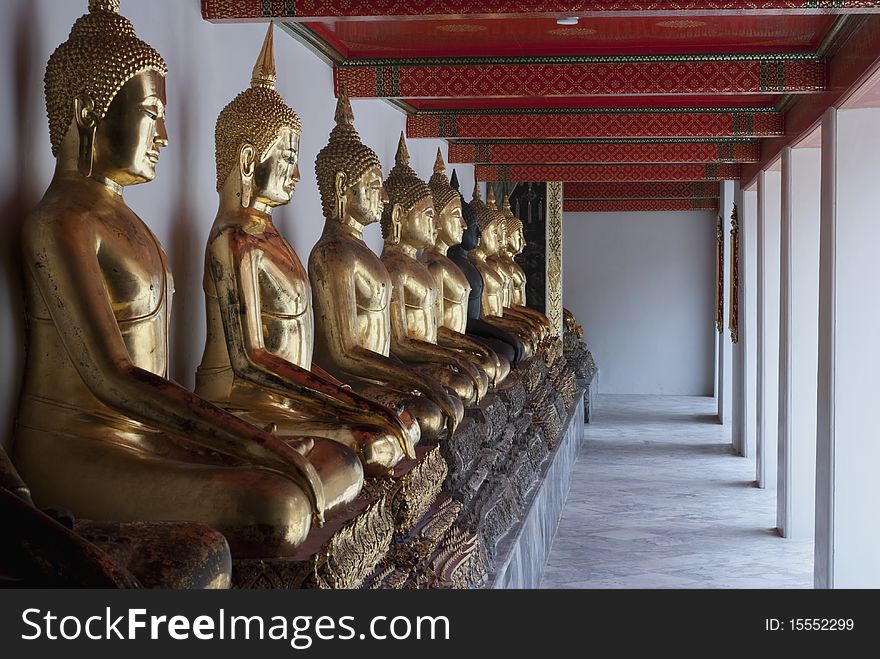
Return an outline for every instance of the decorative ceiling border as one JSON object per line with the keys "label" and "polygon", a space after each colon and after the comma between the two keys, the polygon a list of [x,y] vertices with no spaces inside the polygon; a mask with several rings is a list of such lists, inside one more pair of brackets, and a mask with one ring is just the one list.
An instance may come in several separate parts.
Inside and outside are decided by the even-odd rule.
{"label": "decorative ceiling border", "polygon": [[540,14],[551,16],[590,15],[630,15],[634,12],[679,16],[712,13],[745,12],[753,14],[802,13],[842,13],[880,9],[880,0],[651,0],[647,1],[607,0],[427,0],[418,3],[407,0],[387,0],[380,2],[373,0],[201,0],[202,15],[208,21],[228,21],[267,18],[283,18],[301,20],[336,17],[430,18],[495,17],[499,14],[511,15]]}
{"label": "decorative ceiling border", "polygon": [[592,137],[617,138],[710,137],[721,138],[742,136],[755,137],[784,135],[784,117],[777,112],[695,112],[672,109],[656,112],[642,110],[628,113],[555,113],[428,113],[418,112],[407,116],[407,133],[410,137],[455,138],[529,139],[534,138],[558,139]]}
{"label": "decorative ceiling border", "polygon": [[425,60],[421,65],[389,60],[379,65],[365,65],[366,60],[347,60],[334,66],[335,85],[345,84],[348,95],[353,98],[442,98],[634,96],[817,93],[826,91],[826,64],[819,60],[754,59],[740,58],[725,60],[710,59],[638,61],[513,63],[486,58],[483,62],[466,63],[453,60]]}
{"label": "decorative ceiling border", "polygon": [[653,198],[715,198],[720,196],[721,187],[718,181],[691,181],[689,182],[619,182],[615,183],[601,182],[566,182],[564,188],[564,198],[569,199],[591,199],[620,198],[646,199]]}
{"label": "decorative ceiling border", "polygon": [[622,54],[539,56],[488,56],[389,58],[349,58],[340,64],[341,68],[375,67],[476,66],[505,65],[552,65],[660,63],[681,63],[688,62],[701,63],[724,62],[778,62],[783,61],[818,62],[822,59],[813,51],[798,52],[756,53],[656,54],[630,55]]}
{"label": "decorative ceiling border", "polygon": [[497,143],[491,144],[474,143],[470,144],[450,143],[448,147],[447,163],[509,164],[532,163],[693,163],[760,162],[760,146],[758,142],[706,141],[645,142],[634,143],[630,141],[595,143],[573,143],[569,141],[518,142],[514,144]]}
{"label": "decorative ceiling border", "polygon": [[740,176],[740,166],[735,164],[679,165],[547,165],[475,165],[475,177],[477,181],[515,181],[519,182],[542,181],[598,182],[673,181],[705,181],[738,180]]}
{"label": "decorative ceiling border", "polygon": [[582,212],[646,212],[679,211],[717,211],[719,207],[719,199],[617,199],[595,200],[575,200],[563,198],[563,211],[567,213]]}

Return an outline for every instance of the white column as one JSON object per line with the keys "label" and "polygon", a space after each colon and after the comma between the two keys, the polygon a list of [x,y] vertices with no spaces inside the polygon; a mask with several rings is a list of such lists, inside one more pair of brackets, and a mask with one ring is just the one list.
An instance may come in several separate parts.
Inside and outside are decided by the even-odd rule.
{"label": "white column", "polygon": [[878,427],[878,374],[880,370],[880,311],[875,290],[880,278],[880,224],[876,203],[880,170],[880,108],[827,111],[822,124],[822,182],[819,311],[819,346],[815,561],[815,586],[880,588],[880,515],[876,512],[880,494],[880,431]]}
{"label": "white column", "polygon": [[[738,342],[732,345],[732,441],[735,453],[743,457],[749,457],[749,416],[748,347],[749,337],[747,301],[749,296],[747,292],[749,273],[749,256],[748,241],[749,227],[748,210],[743,202],[743,196],[737,185],[735,194],[739,223],[739,246],[738,325]],[[753,218],[751,224],[756,224]]]}
{"label": "white column", "polygon": [[756,480],[758,487],[771,489],[776,487],[777,477],[778,376],[779,362],[779,296],[780,250],[781,173],[777,171],[761,171],[758,180],[757,275],[756,369]]}
{"label": "white column", "polygon": [[718,337],[717,346],[718,350],[717,367],[718,414],[719,420],[722,424],[730,424],[732,413],[732,345],[728,328],[729,318],[729,304],[730,286],[729,279],[731,254],[730,249],[730,241],[731,215],[734,201],[732,181],[722,181],[721,186],[721,191],[719,211],[723,221],[724,247],[724,285],[725,295],[723,328]]}
{"label": "white column", "polygon": [[784,537],[811,537],[814,533],[815,503],[815,484],[818,342],[819,229],[821,150],[814,148],[787,148],[782,153],[782,199],[780,271],[779,400],[778,449],[777,527]]}

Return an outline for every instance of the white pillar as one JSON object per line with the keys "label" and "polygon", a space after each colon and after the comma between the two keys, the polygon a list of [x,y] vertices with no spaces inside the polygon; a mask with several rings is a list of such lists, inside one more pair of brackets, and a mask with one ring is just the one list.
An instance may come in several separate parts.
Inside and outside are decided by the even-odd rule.
{"label": "white pillar", "polygon": [[730,241],[731,215],[734,201],[732,181],[722,181],[721,186],[721,191],[719,211],[723,221],[724,249],[724,281],[725,299],[723,307],[724,314],[723,327],[718,337],[717,346],[718,350],[717,365],[718,417],[722,424],[730,424],[732,413],[732,345],[728,328],[729,320],[730,266]]}
{"label": "white pillar", "polygon": [[815,507],[815,483],[818,344],[819,233],[821,164],[821,150],[814,148],[786,148],[782,155],[782,200],[780,272],[779,400],[777,526],[783,537],[812,537],[814,533]]}
{"label": "white pillar", "polygon": [[758,180],[757,278],[756,372],[756,480],[758,487],[772,489],[777,486],[777,441],[778,407],[780,246],[781,173],[776,171],[761,171]]}
{"label": "white pillar", "polygon": [[748,344],[748,297],[747,290],[749,275],[749,253],[748,244],[749,224],[755,225],[754,219],[750,222],[748,218],[749,213],[743,202],[743,196],[737,185],[735,194],[739,223],[739,273],[738,296],[738,340],[732,347],[732,441],[735,452],[740,456],[749,457],[749,419]]}
{"label": "white pillar", "polygon": [[878,375],[880,368],[880,311],[875,290],[880,277],[880,226],[876,203],[880,170],[880,108],[827,111],[822,124],[822,186],[819,308],[819,348],[815,560],[815,586],[880,588],[880,517],[877,513],[877,503],[880,499],[880,431],[878,427]]}

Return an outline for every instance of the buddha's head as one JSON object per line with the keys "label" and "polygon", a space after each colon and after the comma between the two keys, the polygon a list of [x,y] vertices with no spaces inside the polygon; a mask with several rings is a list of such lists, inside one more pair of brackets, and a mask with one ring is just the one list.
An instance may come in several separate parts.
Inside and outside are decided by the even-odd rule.
{"label": "buddha's head", "polygon": [[394,166],[385,182],[385,186],[390,202],[385,208],[382,217],[382,233],[386,243],[402,243],[420,250],[435,244],[435,211],[431,190],[426,183],[419,178],[409,165],[410,159],[403,133],[401,134]]}
{"label": "buddha's head", "polygon": [[481,245],[484,252],[490,256],[498,253],[504,247],[504,219],[495,206],[495,200],[493,187],[488,185],[487,202],[478,207],[476,219],[481,238]]}
{"label": "buddha's head", "polygon": [[[480,245],[480,233],[477,221],[477,217],[483,205],[480,195],[479,183],[475,180],[471,203],[470,202],[463,205],[463,213],[465,222],[467,226],[462,237],[461,246],[467,251],[471,251]],[[454,173],[453,178],[455,183],[457,183],[457,178]]]}
{"label": "buddha's head", "polygon": [[523,223],[511,210],[509,195],[506,195],[503,202],[502,209],[502,213],[505,219],[505,232],[507,249],[514,254],[518,254],[522,252],[525,246],[525,242],[523,230]]}
{"label": "buddha's head", "polygon": [[363,144],[353,125],[354,117],[344,86],[340,86],[335,118],[336,125],[330,135],[329,143],[317,154],[315,166],[316,176],[324,214],[327,219],[364,226],[380,221],[388,198],[382,183],[381,164],[375,152]]}
{"label": "buddha's head", "polygon": [[301,123],[293,109],[289,107],[275,89],[276,72],[273,49],[273,24],[270,23],[262,48],[253,71],[250,87],[236,96],[221,112],[216,123],[215,136],[217,180],[217,189],[238,197],[243,207],[272,208],[289,202],[299,178],[298,160]]}
{"label": "buddha's head", "polygon": [[74,23],[67,41],[58,46],[49,59],[44,77],[46,102],[52,151],[63,170],[78,170],[83,177],[100,177],[123,186],[146,182],[154,179],[160,150],[169,143],[164,121],[166,100],[165,81],[168,66],[153,48],[138,38],[130,21],[119,14],[119,0],[89,0],[89,12]]}
{"label": "buddha's head", "polygon": [[453,188],[446,175],[446,167],[442,157],[442,151],[438,148],[433,174],[429,181],[429,185],[436,214],[435,221],[439,240],[447,246],[457,245],[462,242],[463,235],[467,227],[464,220],[461,198],[456,189]]}

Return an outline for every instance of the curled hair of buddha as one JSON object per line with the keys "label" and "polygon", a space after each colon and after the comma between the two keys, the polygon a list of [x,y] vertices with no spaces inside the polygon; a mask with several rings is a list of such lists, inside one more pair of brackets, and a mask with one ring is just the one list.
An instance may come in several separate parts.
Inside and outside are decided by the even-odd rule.
{"label": "curled hair of buddha", "polygon": [[512,212],[510,204],[510,199],[509,195],[505,195],[501,211],[505,219],[505,223],[507,235],[509,236],[518,231],[523,229],[523,222]]}
{"label": "curled hair of buddha", "polygon": [[453,188],[446,174],[446,166],[442,156],[441,149],[438,147],[433,174],[429,180],[429,186],[433,199],[435,209],[438,214],[442,212],[450,202],[460,198],[457,189]]}
{"label": "curled hair of buddha", "polygon": [[300,119],[275,89],[276,74],[273,39],[273,23],[270,22],[266,36],[252,74],[251,86],[239,94],[223,108],[217,120],[215,131],[215,152],[217,176],[217,190],[221,189],[229,175],[238,165],[241,147],[246,143],[253,144],[259,157],[263,156],[277,139],[285,127],[297,132],[301,131]]}
{"label": "curled hair of buddha", "polygon": [[384,183],[390,202],[384,208],[381,222],[383,237],[390,235],[391,221],[394,205],[400,205],[406,213],[413,209],[420,200],[432,197],[432,192],[428,185],[418,177],[410,165],[410,158],[403,133],[401,133],[395,160],[395,164]]}
{"label": "curled hair of buddha", "polygon": [[479,185],[479,182],[475,180],[471,201],[464,206],[464,213],[466,221],[469,224],[476,222],[479,230],[479,225],[477,219],[484,206],[481,196]]}
{"label": "curled hair of buddha", "polygon": [[500,214],[495,205],[494,189],[491,185],[487,184],[488,191],[487,194],[487,200],[485,204],[480,203],[476,211],[476,219],[478,227],[481,233],[487,229],[491,224],[500,221],[504,222],[504,218]]}
{"label": "curled hair of buddha", "polygon": [[340,85],[335,116],[336,125],[330,134],[329,142],[317,155],[315,165],[316,177],[325,217],[332,218],[337,212],[335,178],[338,171],[344,173],[348,184],[352,185],[374,166],[381,168],[381,164],[375,152],[363,144],[353,124],[354,116],[344,85]]}
{"label": "curled hair of buddha", "polygon": [[94,114],[98,121],[105,117],[112,101],[125,83],[136,75],[148,71],[155,71],[164,76],[167,72],[167,65],[161,56],[149,45],[138,38],[130,21],[119,14],[119,0],[89,0],[89,12],[75,22],[66,41],[57,47],[48,60],[44,78],[45,96],[52,152],[56,156],[74,116],[74,99],[86,93],[94,100]]}

